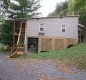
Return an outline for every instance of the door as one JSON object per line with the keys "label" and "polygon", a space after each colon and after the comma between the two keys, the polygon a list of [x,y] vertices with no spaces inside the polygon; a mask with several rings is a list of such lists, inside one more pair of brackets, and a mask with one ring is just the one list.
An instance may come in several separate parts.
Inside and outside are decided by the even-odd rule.
{"label": "door", "polygon": [[28,38],[28,45],[27,43],[28,47],[28,50],[27,48],[28,52],[34,53],[32,52],[38,52],[38,40],[40,39],[36,38]]}

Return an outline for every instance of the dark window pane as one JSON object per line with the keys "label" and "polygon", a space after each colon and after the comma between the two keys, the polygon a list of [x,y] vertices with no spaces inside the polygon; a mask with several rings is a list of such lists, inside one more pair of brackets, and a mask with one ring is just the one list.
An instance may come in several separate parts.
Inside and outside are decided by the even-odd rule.
{"label": "dark window pane", "polygon": [[62,32],[65,32],[65,29],[62,29]]}
{"label": "dark window pane", "polygon": [[44,28],[40,28],[40,31],[44,31]]}
{"label": "dark window pane", "polygon": [[62,28],[65,28],[65,25],[62,25]]}

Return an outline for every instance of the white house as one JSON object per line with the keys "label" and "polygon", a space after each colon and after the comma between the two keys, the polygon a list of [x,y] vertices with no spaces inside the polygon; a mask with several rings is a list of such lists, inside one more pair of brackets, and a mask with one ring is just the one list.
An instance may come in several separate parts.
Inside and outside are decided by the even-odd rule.
{"label": "white house", "polygon": [[[56,50],[60,49],[64,49],[71,45],[74,45],[78,43],[78,16],[65,16],[63,17],[44,17],[40,18],[24,19],[15,19],[14,22],[14,30],[13,45],[16,45],[17,47],[17,54],[23,54],[22,51],[25,51],[26,54],[34,45],[34,49],[36,52],[47,51]],[[21,47],[22,45],[22,49]]]}

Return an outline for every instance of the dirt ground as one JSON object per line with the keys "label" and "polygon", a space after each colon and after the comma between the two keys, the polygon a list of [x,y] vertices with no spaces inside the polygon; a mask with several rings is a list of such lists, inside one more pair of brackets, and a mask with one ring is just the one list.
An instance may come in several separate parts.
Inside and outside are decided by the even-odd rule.
{"label": "dirt ground", "polygon": [[86,72],[84,71],[82,71],[74,67],[69,67],[68,64],[70,61],[68,60],[47,60],[41,59],[43,60],[39,59],[41,60],[35,59],[11,59],[7,56],[9,55],[0,55],[0,80],[86,80]]}

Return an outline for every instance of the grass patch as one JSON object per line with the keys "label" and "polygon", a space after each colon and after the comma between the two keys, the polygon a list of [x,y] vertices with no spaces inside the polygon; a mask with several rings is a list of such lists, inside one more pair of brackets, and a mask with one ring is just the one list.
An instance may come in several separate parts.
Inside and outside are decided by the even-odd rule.
{"label": "grass patch", "polygon": [[80,68],[84,69],[82,68],[86,69],[86,60],[85,62],[86,58],[86,43],[82,43],[78,44],[72,47],[67,49],[61,50],[52,51],[48,52],[36,53],[26,55],[22,58],[30,58],[43,59],[69,59],[73,61],[74,62],[73,65],[78,66],[76,67]]}
{"label": "grass patch", "polygon": [[71,58],[72,64],[70,65],[73,65],[77,67],[79,69],[85,69],[86,71],[86,55],[84,56],[78,56],[72,59]]}

